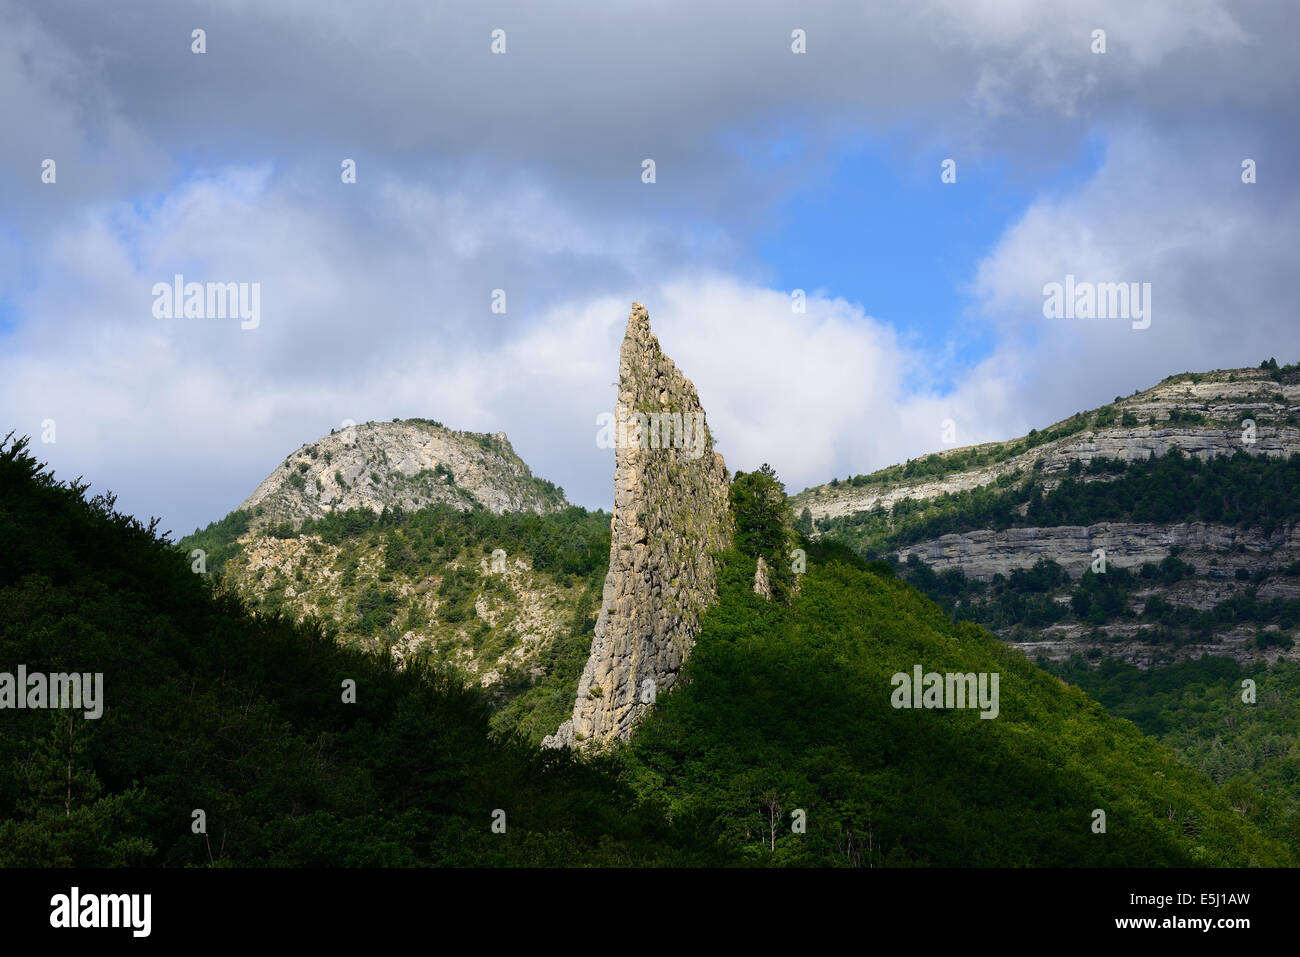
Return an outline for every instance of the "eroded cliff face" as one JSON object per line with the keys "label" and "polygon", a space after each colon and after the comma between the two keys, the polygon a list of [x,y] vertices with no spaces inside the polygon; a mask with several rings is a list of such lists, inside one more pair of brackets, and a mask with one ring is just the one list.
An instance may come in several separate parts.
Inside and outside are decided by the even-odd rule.
{"label": "eroded cliff face", "polygon": [[621,350],[618,406],[609,432],[615,449],[615,491],[610,562],[590,654],[579,683],[572,718],[542,743],[546,747],[591,747],[627,738],[636,722],[660,694],[672,687],[693,645],[701,612],[716,599],[715,553],[731,544],[733,531],[728,501],[729,479],[722,456],[714,451],[696,389],[663,352],[650,328],[648,312],[639,302],[633,304]]}
{"label": "eroded cliff face", "polygon": [[1165,525],[1103,522],[1088,526],[1026,527],[953,533],[897,550],[896,555],[904,563],[913,554],[938,573],[958,568],[970,579],[989,582],[997,573],[1007,577],[1013,570],[1030,567],[1040,559],[1059,563],[1071,577],[1081,577],[1094,561],[1094,550],[1104,549],[1108,561],[1125,568],[1136,568],[1146,562],[1158,563],[1176,548],[1180,558],[1196,567],[1197,573],[1212,578],[1229,578],[1240,568],[1250,570],[1265,564],[1285,566],[1300,559],[1300,528],[1241,528],[1197,522]]}
{"label": "eroded cliff face", "polygon": [[[1146,522],[1102,521],[1086,525],[965,529],[919,542],[879,546],[902,563],[903,573],[960,616],[980,621],[1027,653],[1059,660],[1081,653],[1091,660],[1114,657],[1144,667],[1212,654],[1232,656],[1242,663],[1300,657],[1300,629],[1286,603],[1300,599],[1300,526],[1271,521],[1251,526],[1195,521]],[[1177,452],[1205,462],[1244,455],[1282,463],[1300,450],[1300,380],[1293,371],[1263,368],[1180,374],[1100,409],[1082,413],[1016,440],[942,452],[909,472],[913,463],[807,490],[792,500],[796,511],[805,506],[823,534],[844,534],[843,518],[869,513],[881,518],[908,498],[915,513],[942,506],[941,496],[997,485],[1009,490],[1032,478],[1047,496],[1068,478],[1085,484],[1122,481],[1108,469],[1087,469],[1097,459],[1135,463]],[[1082,577],[1102,552],[1110,569],[1139,576],[1134,584],[1114,587],[1123,598],[1095,612]],[[1016,571],[1030,571],[1040,561],[1060,566],[1069,579],[1055,584],[1015,582]],[[1183,569],[1171,578],[1150,571],[1172,556]],[[944,583],[911,571],[913,558]],[[948,456],[969,467],[936,468]],[[985,588],[967,588],[963,582],[984,583]]]}

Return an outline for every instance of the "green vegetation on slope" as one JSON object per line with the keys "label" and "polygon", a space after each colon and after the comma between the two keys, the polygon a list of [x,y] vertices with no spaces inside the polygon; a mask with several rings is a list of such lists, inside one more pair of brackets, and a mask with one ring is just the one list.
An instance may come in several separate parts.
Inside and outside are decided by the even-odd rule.
{"label": "green vegetation on slope", "polygon": [[220,573],[227,561],[239,554],[243,545],[237,540],[248,531],[253,515],[248,510],[236,510],[220,520],[212,523],[202,530],[198,530],[178,543],[188,556],[195,548],[204,552],[204,562],[209,573]]}
{"label": "green vegetation on slope", "polygon": [[[213,590],[155,531],[115,512],[111,496],[84,500],[85,486],[58,483],[17,443],[0,443],[0,672],[103,672],[105,708],[97,721],[66,710],[6,710],[0,725],[0,866],[229,865],[282,866],[369,865],[607,865],[720,863],[727,859],[681,821],[675,824],[616,781],[606,760],[580,761],[489,730],[489,710],[480,695],[426,666],[397,670],[390,662],[343,647],[313,625],[248,613],[236,598]],[[206,812],[207,835],[191,831],[195,809]],[[343,681],[356,682],[356,703],[342,703]],[[495,809],[506,811],[506,833],[491,831]]]}
{"label": "green vegetation on slope", "polygon": [[[1056,562],[1041,558],[1030,569],[1013,569],[1009,576],[995,574],[991,583],[970,579],[958,568],[936,573],[913,553],[897,570],[900,576],[950,612],[993,629],[1006,630],[1009,640],[1021,640],[1033,633],[1024,631],[1062,622],[1079,622],[1096,628],[1117,622],[1141,623],[1143,640],[1158,644],[1169,643],[1175,646],[1212,640],[1215,633],[1239,623],[1256,623],[1290,630],[1300,624],[1300,599],[1259,599],[1256,586],[1275,574],[1300,575],[1300,562],[1283,570],[1260,566],[1236,577],[1247,584],[1241,593],[1222,600],[1204,610],[1171,602],[1158,593],[1139,598],[1139,591],[1170,585],[1194,577],[1194,568],[1179,558],[1177,547],[1159,563],[1146,562],[1134,571],[1112,564],[1103,575],[1088,570],[1076,581]],[[1257,647],[1265,647],[1265,642],[1291,648],[1291,638],[1279,634],[1276,639],[1263,638]]]}
{"label": "green vegetation on slope", "polygon": [[1032,430],[1023,438],[1012,442],[992,443],[944,453],[934,453],[870,473],[851,476],[842,481],[837,478],[828,483],[830,488],[890,485],[911,480],[931,480],[955,473],[992,465],[1009,460],[1039,446],[1075,434],[1095,425],[1100,428],[1112,423],[1114,410],[1110,405],[1093,412],[1080,413],[1045,431]]}
{"label": "green vegetation on slope", "polygon": [[735,549],[755,560],[764,558],[773,598],[780,601],[788,599],[795,589],[796,576],[789,556],[800,540],[794,530],[785,489],[770,465],[764,463],[758,471],[751,473],[737,472],[733,477],[729,492],[729,504],[735,520]]}
{"label": "green vegetation on slope", "polygon": [[412,512],[389,508],[379,513],[366,509],[332,512],[322,518],[304,521],[283,537],[319,536],[326,544],[337,544],[375,532],[397,532],[384,542],[392,555],[386,562],[391,571],[404,570],[439,559],[445,562],[454,559],[468,542],[487,553],[500,546],[512,556],[527,554],[534,570],[560,575],[583,578],[607,566],[610,535],[609,515],[572,506],[560,512],[541,515],[531,511],[497,514],[481,507],[465,511],[441,503]]}
{"label": "green vegetation on slope", "polygon": [[[787,606],[752,594],[753,560],[731,551],[720,574],[721,602],[707,613],[683,682],[647,717],[626,749],[629,772],[639,791],[664,795],[674,816],[709,820],[724,843],[741,848],[748,861],[797,865],[1230,865],[1290,863],[1290,854],[1233,812],[1210,780],[1075,689],[1064,685],[973,624],[955,622],[880,565],[866,567],[838,545],[813,545],[799,593]],[[1000,715],[988,721],[973,710],[893,709],[891,676],[920,664],[925,671],[1000,673]],[[793,834],[791,814],[797,809],[806,812],[807,834]],[[1092,833],[1093,809],[1106,811],[1107,834]]]}
{"label": "green vegetation on slope", "polygon": [[[482,696],[418,661],[406,669],[340,645],[316,626],[248,612],[237,598],[214,590],[155,530],[114,512],[112,498],[84,499],[84,486],[56,483],[18,443],[0,446],[0,670],[103,672],[106,708],[97,722],[63,711],[8,712],[0,732],[0,865],[700,864],[1080,865],[1290,863],[1288,853],[1232,810],[1207,778],[969,623],[955,624],[912,588],[832,543],[808,546],[809,570],[785,601],[766,602],[752,593],[754,557],[734,550],[723,557],[719,603],[710,610],[682,678],[623,749],[580,761],[492,731]],[[919,663],[927,670],[1000,673],[1000,715],[985,721],[974,711],[894,710],[889,676]],[[772,517],[753,512],[738,536],[750,549]],[[1107,811],[1107,834],[1091,832],[1093,808]],[[207,835],[191,833],[194,809],[207,812]],[[790,811],[806,811],[807,833],[791,832]],[[344,680],[356,681],[356,703],[341,703]],[[490,829],[497,808],[507,814],[506,834]]]}
{"label": "green vegetation on slope", "polygon": [[[184,555],[197,546],[221,557],[225,581],[255,610],[303,616],[318,613],[333,626],[340,641],[363,648],[388,650],[414,638],[410,657],[456,671],[467,681],[494,669],[501,677],[490,689],[494,728],[520,730],[537,743],[569,714],[590,643],[608,561],[611,534],[608,514],[574,507],[543,515],[532,512],[497,514],[480,507],[466,511],[441,503],[408,513],[400,509],[344,511],[268,530],[272,540],[300,543],[303,547],[275,552],[271,570],[249,565],[256,546],[245,550],[232,539],[246,528],[238,513],[177,544]],[[530,571],[511,587],[504,575],[480,569],[498,547],[507,553],[507,565],[526,557]],[[485,602],[485,618],[476,609]]]}
{"label": "green vegetation on slope", "polygon": [[[1055,673],[1086,690],[1113,714],[1132,720],[1144,732],[1172,746],[1184,761],[1208,774],[1220,787],[1224,797],[1249,821],[1281,838],[1292,847],[1300,847],[1300,664],[1283,660],[1269,666],[1261,661],[1244,667],[1229,657],[1206,657],[1144,672],[1132,665],[1108,659],[1091,669],[1079,658],[1048,667]],[[1244,680],[1255,682],[1253,704],[1242,701]]]}
{"label": "green vegetation on slope", "polygon": [[[1142,424],[1133,410],[1117,408],[1127,401],[1117,395],[1113,404],[1078,413],[1044,430],[1033,429],[1023,438],[926,455],[870,473],[854,475],[842,480],[836,478],[827,483],[828,488],[882,486],[915,480],[931,480],[955,473],[993,465],[1023,454],[1037,447],[1078,433],[1091,427],[1101,429],[1117,426],[1131,428]],[[1274,357],[1260,363],[1259,367],[1277,384],[1295,384],[1300,381],[1300,363],[1279,366]],[[1167,421],[1174,425],[1204,425],[1209,421],[1205,415],[1194,410],[1176,408],[1169,411]],[[1207,378],[1205,373],[1182,373],[1165,378],[1161,385],[1183,382],[1198,384]],[[1263,401],[1286,404],[1284,393],[1264,391],[1259,396]],[[1289,413],[1284,420],[1289,424],[1296,424],[1300,417]],[[1237,419],[1254,417],[1262,424],[1263,418],[1246,413]],[[1158,420],[1148,415],[1145,424],[1156,425]],[[1235,381],[1236,375],[1230,374],[1227,381]]]}

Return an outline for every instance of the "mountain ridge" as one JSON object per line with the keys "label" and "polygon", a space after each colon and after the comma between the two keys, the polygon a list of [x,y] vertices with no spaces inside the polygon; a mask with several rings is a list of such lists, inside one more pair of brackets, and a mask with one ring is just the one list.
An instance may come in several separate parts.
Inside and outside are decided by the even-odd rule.
{"label": "mountain ridge", "polygon": [[[1175,446],[1199,457],[1236,449],[1271,455],[1287,455],[1300,450],[1300,364],[1278,368],[1243,368],[1171,375],[1154,386],[1095,409],[1079,413],[1016,438],[942,450],[862,475],[812,486],[791,497],[794,509],[810,508],[813,520],[891,505],[904,498],[923,499],[991,484],[1040,458],[1048,478],[1066,470],[1075,458],[1087,465],[1095,457],[1162,455]],[[1232,433],[1248,413],[1258,424],[1252,446],[1233,440]]]}
{"label": "mountain ridge", "polygon": [[1015,439],[940,453],[803,491],[792,499],[806,533],[839,538],[867,557],[884,559],[950,610],[1055,661],[1076,654],[1120,658],[1143,667],[1209,653],[1230,655],[1243,663],[1291,656],[1300,616],[1300,537],[1295,526],[1300,488],[1300,369],[1268,360],[1258,368],[1175,374],[1146,390]]}

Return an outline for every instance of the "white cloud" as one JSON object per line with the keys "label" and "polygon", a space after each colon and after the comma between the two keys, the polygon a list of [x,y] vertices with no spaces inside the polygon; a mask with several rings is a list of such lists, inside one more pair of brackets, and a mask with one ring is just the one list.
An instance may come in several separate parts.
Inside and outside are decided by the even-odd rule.
{"label": "white cloud", "polygon": [[[1034,203],[980,264],[972,289],[1001,336],[1000,362],[1025,369],[1023,394],[1034,397],[1039,411],[1060,417],[1077,407],[1099,404],[1180,371],[1256,364],[1268,355],[1294,355],[1300,348],[1292,298],[1285,292],[1291,252],[1300,240],[1295,215],[1300,199],[1290,182],[1248,185],[1239,180],[1243,143],[1223,142],[1214,134],[1161,137],[1136,128],[1114,130],[1104,167],[1074,195]],[[1151,283],[1151,328],[1137,330],[1124,320],[1046,320],[1042,313],[1044,283],[1062,282],[1068,273],[1080,281]]]}
{"label": "white cloud", "polygon": [[[595,415],[612,404],[619,338],[632,299],[644,301],[665,349],[696,383],[732,469],[773,464],[792,490],[940,448],[940,422],[954,418],[961,445],[1014,435],[1186,368],[1250,362],[1298,346],[1289,288],[1297,233],[1295,58],[1286,57],[1291,14],[1262,2],[1044,3],[805,4],[798,15],[810,38],[806,58],[789,54],[789,6],[759,2],[745,13],[690,4],[503,6],[488,15],[465,6],[359,8],[331,3],[215,5],[205,58],[189,54],[187,16],[164,4],[126,21],[101,8],[32,7],[0,1],[0,120],[10,138],[0,160],[0,247],[18,263],[0,270],[0,301],[13,300],[19,328],[0,339],[0,406],[9,425],[38,436],[43,417],[59,421],[59,445],[40,448],[59,470],[122,491],[122,506],[187,529],[233,508],[289,449],[348,419],[430,416],[455,427],[506,432],[533,468],[591,506],[609,502],[610,454],[594,447]],[[953,371],[948,344],[915,340],[907,316],[871,317],[871,306],[814,294],[802,316],[741,252],[752,229],[846,133],[874,135],[891,123],[921,142],[992,154],[1023,169],[1057,162],[1091,132],[1107,140],[1106,165],[1078,190],[1037,198],[972,272],[971,294],[993,354],[976,368]],[[1041,285],[1069,273],[1153,283],[1152,329],[1042,319]],[[152,318],[150,288],[180,271],[192,279],[261,282],[264,320],[258,330]],[[806,147],[774,167],[754,168],[735,144],[796,138]],[[493,59],[485,41],[496,16],[509,20],[511,54]],[[42,191],[35,162],[59,155],[60,185]],[[660,161],[660,184],[648,189],[636,178],[644,155]],[[1105,58],[1086,52],[1094,20],[1109,32]],[[1260,184],[1239,184],[1241,157],[1260,160]],[[342,157],[358,159],[360,186],[338,183]],[[491,289],[507,289],[508,315],[488,311]],[[949,393],[935,392],[936,366],[952,373]]]}

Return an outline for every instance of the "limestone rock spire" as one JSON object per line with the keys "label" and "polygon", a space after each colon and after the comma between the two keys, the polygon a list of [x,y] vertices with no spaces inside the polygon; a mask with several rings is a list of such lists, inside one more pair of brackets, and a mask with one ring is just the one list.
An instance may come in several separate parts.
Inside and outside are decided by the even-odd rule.
{"label": "limestone rock spire", "polygon": [[543,747],[597,745],[628,737],[634,724],[675,681],[693,646],[701,612],[716,599],[715,553],[731,544],[733,530],[728,501],[729,480],[723,457],[715,451],[696,389],[661,350],[644,305],[633,303],[621,349],[618,405],[614,415],[615,489],[610,562],[590,654],[579,683],[572,718],[544,740]]}

